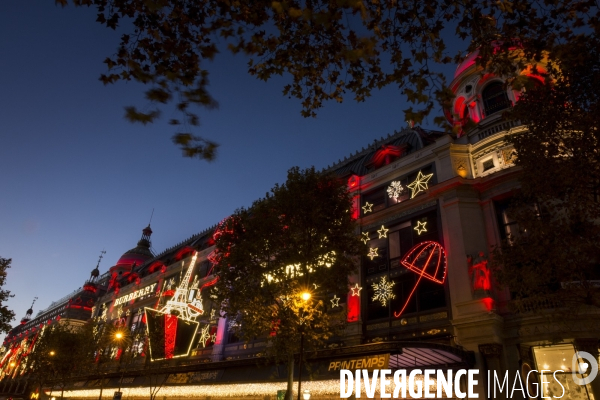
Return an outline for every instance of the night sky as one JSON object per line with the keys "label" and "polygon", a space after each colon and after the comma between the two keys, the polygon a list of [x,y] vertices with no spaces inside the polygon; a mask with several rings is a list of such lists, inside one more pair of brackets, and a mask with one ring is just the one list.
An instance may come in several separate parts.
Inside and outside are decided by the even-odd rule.
{"label": "night sky", "polygon": [[284,182],[287,169],[293,166],[322,168],[368,145],[375,139],[406,127],[402,110],[408,107],[398,89],[391,86],[374,94],[367,102],[358,104],[349,98],[342,104],[328,103],[316,118],[301,118],[299,101],[281,96],[285,78],[265,83],[247,75],[245,57],[221,53],[211,65],[210,88],[220,107],[216,110],[200,112],[202,125],[197,133],[220,143],[218,158],[212,163],[184,158],[170,139],[175,130],[165,123],[171,115],[168,109],[159,122],[149,126],[134,125],[125,120],[123,108],[128,105],[145,106],[142,86],[132,83],[104,86],[97,78],[106,68],[102,60],[115,52],[121,32],[108,29],[95,22],[95,9],[54,6],[53,0],[2,0],[0,6],[0,256],[13,259],[6,286],[15,296],[8,304],[16,313],[16,323],[22,318],[35,296],[39,297],[34,307],[34,314],[82,285],[96,264],[101,250],[107,250],[99,269],[103,273],[116,263],[122,253],[135,246],[154,209],[152,242],[154,251],[158,253],[215,224],[239,207],[248,206],[277,183]]}

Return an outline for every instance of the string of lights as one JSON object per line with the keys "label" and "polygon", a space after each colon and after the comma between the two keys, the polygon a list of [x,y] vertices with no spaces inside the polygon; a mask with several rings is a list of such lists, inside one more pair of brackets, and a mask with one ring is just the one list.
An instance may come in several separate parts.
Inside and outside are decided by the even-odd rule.
{"label": "string of lights", "polygon": [[[238,398],[248,396],[274,396],[278,390],[286,390],[288,382],[271,382],[267,385],[263,383],[212,384],[201,385],[171,386],[162,387],[158,393],[157,398],[165,397],[170,398],[203,398],[207,396],[219,398]],[[331,395],[340,396],[340,379],[333,380],[307,381],[302,383],[303,390],[309,390],[312,396],[322,396]],[[123,400],[138,398],[148,398],[151,387],[134,387],[130,388],[121,388]],[[100,389],[81,389],[77,390],[64,390],[64,398],[99,398]],[[112,389],[103,388],[102,399],[111,400],[113,395]],[[415,388],[423,384],[423,375],[416,375],[414,382]],[[394,387],[393,380],[388,378],[387,390]],[[430,378],[433,384],[429,387],[433,388],[437,387],[436,378]],[[363,396],[365,392],[364,381],[361,382]],[[376,387],[376,395],[380,394],[379,387]],[[293,386],[298,386],[296,381]]]}

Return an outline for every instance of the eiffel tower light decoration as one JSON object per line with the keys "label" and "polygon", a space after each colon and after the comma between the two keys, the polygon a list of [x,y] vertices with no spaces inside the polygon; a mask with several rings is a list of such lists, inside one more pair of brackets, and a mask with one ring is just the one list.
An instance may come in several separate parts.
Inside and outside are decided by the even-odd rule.
{"label": "eiffel tower light decoration", "polygon": [[183,278],[180,284],[176,289],[175,293],[172,298],[164,305],[160,312],[166,314],[172,314],[177,311],[178,316],[188,321],[193,321],[200,315],[204,314],[204,309],[200,297],[200,289],[197,293],[194,299],[190,302],[188,299],[188,286],[197,258],[197,252],[194,252],[194,254]]}

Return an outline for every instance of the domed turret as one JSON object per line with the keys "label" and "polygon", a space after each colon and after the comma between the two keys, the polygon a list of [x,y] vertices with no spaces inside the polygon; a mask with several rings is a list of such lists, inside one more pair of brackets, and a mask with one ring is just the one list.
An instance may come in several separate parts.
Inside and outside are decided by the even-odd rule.
{"label": "domed turret", "polygon": [[140,265],[146,261],[154,257],[154,254],[150,251],[151,243],[150,238],[152,231],[149,224],[147,227],[143,229],[143,233],[141,238],[138,242],[136,247],[125,252],[117,262],[115,266],[130,268],[135,264]]}
{"label": "domed turret", "polygon": [[149,225],[143,229],[141,238],[138,242],[136,247],[127,251],[122,255],[114,266],[110,268],[111,274],[118,279],[123,273],[132,271],[135,265],[142,265],[148,260],[155,257],[151,250],[151,243],[150,239],[152,231]]}
{"label": "domed turret", "polygon": [[[455,95],[454,100],[451,107],[445,107],[444,112],[447,119],[454,127],[459,137],[465,134],[466,130],[479,124],[487,126],[496,122],[500,119],[503,111],[513,106],[519,98],[520,91],[513,89],[507,81],[507,77],[496,75],[487,71],[481,66],[477,64],[478,50],[466,56],[457,68],[453,80],[449,86]],[[540,78],[531,72],[537,69],[538,73],[545,72],[545,61],[535,63],[535,68],[531,65],[521,71],[519,75]],[[511,50],[516,58],[520,57],[520,49],[516,47]]]}

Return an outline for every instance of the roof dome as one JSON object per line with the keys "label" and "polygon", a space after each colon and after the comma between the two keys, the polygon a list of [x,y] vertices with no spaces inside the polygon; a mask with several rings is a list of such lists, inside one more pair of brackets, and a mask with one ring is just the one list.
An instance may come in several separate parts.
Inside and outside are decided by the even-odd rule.
{"label": "roof dome", "polygon": [[134,265],[140,265],[152,258],[154,258],[154,255],[150,249],[151,245],[150,237],[152,233],[151,229],[149,224],[147,227],[143,229],[143,233],[141,238],[138,242],[136,247],[129,250],[122,255],[115,265],[115,267],[126,267],[130,268]]}
{"label": "roof dome", "polygon": [[476,60],[479,54],[479,50],[477,50],[467,55],[467,57],[458,65],[454,75],[454,79],[455,79],[470,67],[476,63]]}

